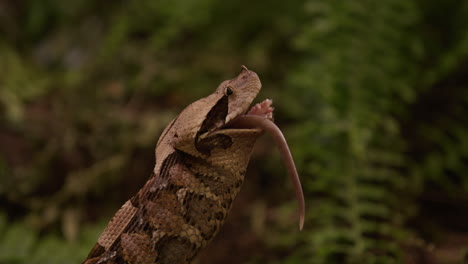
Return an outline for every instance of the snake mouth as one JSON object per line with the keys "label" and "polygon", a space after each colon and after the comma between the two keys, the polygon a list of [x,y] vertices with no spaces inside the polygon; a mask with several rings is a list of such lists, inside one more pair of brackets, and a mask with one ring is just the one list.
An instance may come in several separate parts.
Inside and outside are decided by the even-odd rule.
{"label": "snake mouth", "polygon": [[[250,110],[244,114],[238,116],[220,128],[223,129],[229,129],[233,128],[238,129],[254,129],[254,128],[250,126],[242,127],[242,123],[238,122],[240,119],[244,119],[247,116],[255,116],[264,118],[273,122],[274,120],[273,115],[274,109],[272,106],[272,100],[270,99],[265,99],[265,100],[252,106]],[[261,127],[255,127],[256,128],[255,129],[259,129]]]}

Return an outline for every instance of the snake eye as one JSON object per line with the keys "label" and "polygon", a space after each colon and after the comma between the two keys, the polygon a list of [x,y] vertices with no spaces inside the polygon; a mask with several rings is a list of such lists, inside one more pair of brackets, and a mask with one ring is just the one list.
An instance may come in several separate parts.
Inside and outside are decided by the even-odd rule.
{"label": "snake eye", "polygon": [[226,89],[225,93],[228,97],[229,96],[233,94],[233,91],[231,87],[229,85]]}

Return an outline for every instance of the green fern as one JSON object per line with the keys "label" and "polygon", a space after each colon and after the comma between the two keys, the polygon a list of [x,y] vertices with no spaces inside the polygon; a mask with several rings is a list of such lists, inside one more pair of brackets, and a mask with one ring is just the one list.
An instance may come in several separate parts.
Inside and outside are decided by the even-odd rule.
{"label": "green fern", "polygon": [[[452,196],[462,195],[468,193],[468,176],[466,178],[468,154],[468,93],[466,87],[467,81],[466,67],[468,60],[468,20],[468,5],[465,1],[457,2],[449,1],[444,3],[432,2],[421,4],[426,10],[425,20],[429,21],[423,31],[432,33],[424,35],[430,45],[426,46],[427,62],[428,66],[423,67],[422,79],[416,84],[420,94],[417,100],[409,108],[408,115],[403,118],[403,124],[409,128],[405,135],[409,143],[409,157],[412,164],[411,168],[415,176],[426,185],[437,186],[436,188]],[[441,19],[441,14],[446,10],[453,10],[453,15],[448,19]],[[449,36],[446,28],[450,28],[451,35]]]}
{"label": "green fern", "polygon": [[411,36],[411,28],[417,20],[417,10],[409,1],[393,1],[379,2],[365,1],[320,3],[311,1],[308,10],[309,23],[304,27],[304,32],[296,40],[297,46],[304,55],[301,66],[289,80],[297,94],[303,94],[297,104],[305,106],[300,113],[294,113],[295,118],[311,120],[297,127],[296,144],[307,143],[307,149],[297,149],[299,168],[306,168],[303,172],[311,203],[309,211],[312,215],[309,220],[311,243],[303,246],[303,250],[312,250],[314,259],[319,263],[398,263],[402,261],[402,252],[399,245],[401,236],[405,233],[402,223],[405,213],[400,204],[404,198],[400,195],[405,188],[404,179],[400,172],[406,167],[398,122],[393,116],[415,97],[410,84],[414,77],[411,71],[403,72],[405,68],[410,68],[416,62],[413,48],[418,44]]}

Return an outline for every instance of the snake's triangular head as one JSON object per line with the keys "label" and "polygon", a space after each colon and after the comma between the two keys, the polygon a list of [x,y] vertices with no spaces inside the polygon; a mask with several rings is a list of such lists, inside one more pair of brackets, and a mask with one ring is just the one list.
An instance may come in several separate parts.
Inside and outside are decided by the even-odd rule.
{"label": "snake's triangular head", "polygon": [[207,97],[200,100],[201,102],[210,104],[210,110],[206,115],[203,123],[198,133],[201,137],[205,133],[219,129],[237,117],[246,113],[249,107],[261,89],[261,83],[258,76],[255,72],[248,70],[245,66],[241,66],[241,71],[238,76],[230,80],[226,80],[219,85],[214,93]]}
{"label": "snake's triangular head", "polygon": [[165,144],[186,151],[193,155],[200,156],[200,151],[196,149],[197,144],[211,133],[221,128],[237,117],[246,113],[249,107],[261,89],[261,83],[257,74],[246,67],[242,66],[241,71],[235,78],[222,82],[212,94],[199,100],[194,102],[185,108],[171,123],[162,134],[158,142],[156,152],[161,153],[166,148]]}
{"label": "snake's triangular head", "polygon": [[228,105],[228,112],[225,119],[225,124],[229,122],[240,115],[246,113],[249,107],[259,92],[261,88],[261,84],[260,80],[258,76],[255,72],[249,70],[244,66],[242,66],[242,69],[239,75],[235,78],[226,82],[218,87],[219,91],[218,92],[228,95],[229,100]]}

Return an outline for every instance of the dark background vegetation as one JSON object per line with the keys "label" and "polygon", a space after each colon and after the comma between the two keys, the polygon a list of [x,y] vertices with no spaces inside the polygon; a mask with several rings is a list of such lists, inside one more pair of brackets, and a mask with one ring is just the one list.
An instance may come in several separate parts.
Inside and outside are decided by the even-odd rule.
{"label": "dark background vegetation", "polygon": [[468,0],[387,0],[383,1],[295,0],[250,1],[179,0],[105,1],[83,0],[0,0],[0,263],[81,263],[116,210],[143,185],[154,166],[154,147],[161,131],[178,112],[191,102],[211,93],[221,81],[236,76],[242,64],[257,72],[262,80],[263,89],[257,101],[272,97],[276,110],[276,121],[289,140],[303,183],[307,206],[305,229],[299,233],[293,190],[276,150],[267,137],[258,142],[243,188],[225,225],[217,238],[198,258],[198,263],[468,263]]}

